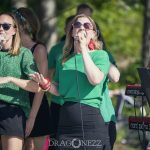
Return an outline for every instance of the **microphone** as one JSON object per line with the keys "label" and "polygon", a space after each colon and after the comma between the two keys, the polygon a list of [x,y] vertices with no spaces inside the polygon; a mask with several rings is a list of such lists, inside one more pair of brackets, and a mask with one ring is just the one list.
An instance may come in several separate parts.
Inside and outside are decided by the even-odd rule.
{"label": "microphone", "polygon": [[0,49],[1,51],[3,47],[3,43],[5,40],[6,34],[4,33],[0,33]]}

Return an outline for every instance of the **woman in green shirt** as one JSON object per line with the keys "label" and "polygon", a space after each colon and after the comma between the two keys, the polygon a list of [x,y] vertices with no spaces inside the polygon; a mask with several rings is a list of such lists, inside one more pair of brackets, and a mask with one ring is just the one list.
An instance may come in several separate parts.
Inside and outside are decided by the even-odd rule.
{"label": "woman in green shirt", "polygon": [[114,83],[118,82],[120,77],[120,73],[116,66],[116,63],[113,57],[109,51],[107,51],[108,55],[109,55],[110,67],[107,78],[107,82],[105,90],[103,96],[103,101],[100,107],[100,110],[103,117],[106,125],[108,129],[109,136],[111,148],[112,150],[116,139],[117,132],[116,134],[116,117],[114,109],[111,98],[110,98],[108,85],[110,81]]}
{"label": "woman in green shirt", "polygon": [[[57,66],[56,71],[55,81],[58,85],[58,92],[64,100],[64,104],[61,108],[57,135],[58,139],[58,149],[66,149],[66,150],[74,148],[83,149],[105,149],[110,149],[108,142],[109,141],[108,132],[103,119],[99,110],[102,100],[106,84],[106,78],[110,65],[108,56],[106,52],[101,49],[100,41],[98,41],[96,33],[96,28],[95,24],[91,18],[84,15],[77,15],[73,20],[72,24],[69,29],[67,33],[64,49],[64,54],[62,60]],[[41,76],[37,74],[36,75],[32,75],[33,79],[41,83]],[[61,145],[62,141],[65,144]]]}
{"label": "woman in green shirt", "polygon": [[[30,109],[30,105],[29,101],[28,92],[11,83],[7,83],[5,84],[1,84],[0,87],[0,133],[2,145],[2,149],[5,150],[22,150],[24,138],[25,136],[25,129],[26,119],[28,116]],[[37,70],[35,66],[35,65],[32,54],[29,50],[23,47],[20,47],[20,37],[17,20],[16,20],[14,15],[10,13],[0,13],[0,43],[1,47],[0,52],[0,75],[1,77],[8,76],[12,76],[17,78],[28,79],[30,79],[29,78],[28,74],[33,73]]]}

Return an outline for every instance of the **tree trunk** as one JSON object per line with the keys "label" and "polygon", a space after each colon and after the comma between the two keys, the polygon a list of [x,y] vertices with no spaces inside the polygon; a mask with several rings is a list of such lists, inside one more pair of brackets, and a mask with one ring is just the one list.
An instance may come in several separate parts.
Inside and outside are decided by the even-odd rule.
{"label": "tree trunk", "polygon": [[149,61],[150,61],[150,0],[145,0],[144,3],[145,7],[144,14],[144,25],[143,40],[142,55],[142,64],[143,66],[147,66]]}
{"label": "tree trunk", "polygon": [[55,0],[36,0],[36,4],[39,4],[35,6],[35,11],[39,17],[41,25],[41,29],[39,34],[40,36],[40,40],[44,42],[45,43],[47,47],[47,51],[49,52],[51,47],[56,43],[57,39],[56,26],[56,22],[57,20],[55,14],[56,8],[56,4]]}

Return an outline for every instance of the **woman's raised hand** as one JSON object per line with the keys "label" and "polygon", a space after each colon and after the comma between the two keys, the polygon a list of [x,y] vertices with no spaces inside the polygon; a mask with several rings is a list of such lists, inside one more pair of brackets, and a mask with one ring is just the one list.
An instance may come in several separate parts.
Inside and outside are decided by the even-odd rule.
{"label": "woman's raised hand", "polygon": [[79,30],[78,33],[78,39],[81,44],[86,45],[87,43],[87,37],[86,39],[87,33],[84,31],[86,30]]}
{"label": "woman's raised hand", "polygon": [[33,80],[38,83],[40,87],[43,91],[47,91],[50,90],[51,86],[51,83],[49,79],[48,78],[44,78],[44,76],[43,75],[38,73],[39,72],[37,72],[33,74],[29,74],[29,75],[32,79]]}
{"label": "woman's raised hand", "polygon": [[47,81],[42,74],[40,74],[37,72],[33,74],[29,74],[29,75],[32,79],[33,80],[38,83],[42,85],[44,85],[48,82]]}
{"label": "woman's raised hand", "polygon": [[75,40],[75,46],[78,51],[82,52],[83,51],[87,51],[87,37],[86,39],[87,33],[86,34],[85,30],[80,29],[77,34]]}

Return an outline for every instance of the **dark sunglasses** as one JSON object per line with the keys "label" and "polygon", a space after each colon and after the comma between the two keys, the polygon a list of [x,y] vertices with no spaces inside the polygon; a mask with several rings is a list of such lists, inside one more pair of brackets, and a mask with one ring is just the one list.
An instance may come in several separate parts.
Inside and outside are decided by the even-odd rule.
{"label": "dark sunglasses", "polygon": [[2,26],[3,30],[7,31],[12,27],[10,26],[14,26],[12,24],[5,23],[1,24],[0,25],[0,29]]}
{"label": "dark sunglasses", "polygon": [[75,22],[73,25],[74,28],[81,28],[82,24],[83,25],[85,29],[93,29],[93,26],[91,25],[92,24],[87,22],[83,24],[80,22]]}

